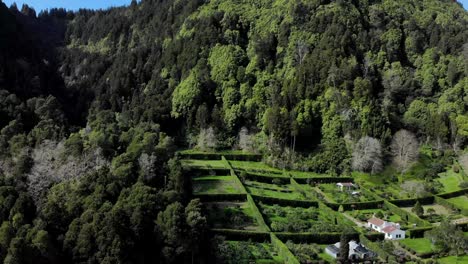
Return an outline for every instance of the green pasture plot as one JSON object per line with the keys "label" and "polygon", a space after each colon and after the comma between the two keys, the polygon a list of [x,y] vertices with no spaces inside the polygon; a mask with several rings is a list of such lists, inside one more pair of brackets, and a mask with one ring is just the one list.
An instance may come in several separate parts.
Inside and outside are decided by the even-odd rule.
{"label": "green pasture plot", "polygon": [[413,239],[407,239],[399,240],[399,243],[410,249],[414,251],[418,254],[426,254],[434,252],[433,246],[430,240],[425,238],[417,238]]}
{"label": "green pasture plot", "polygon": [[247,187],[248,192],[252,194],[252,195],[270,197],[289,200],[307,200],[307,198],[303,196],[303,195],[296,191],[284,190],[283,191],[277,190],[277,191],[266,189],[255,187],[251,187],[247,186],[246,189]]}
{"label": "green pasture plot", "polygon": [[194,177],[193,180],[196,181],[202,181],[219,180],[224,181],[235,180],[233,176],[200,176],[198,177]]}
{"label": "green pasture plot", "polygon": [[[322,184],[318,185],[319,189],[327,196],[328,200],[338,203],[364,202],[373,200],[372,197],[367,197],[364,192],[361,191],[357,188],[349,190],[345,189],[341,190],[336,184],[337,183],[331,183],[329,184]],[[356,191],[360,193],[357,195],[353,195],[352,192]]]}
{"label": "green pasture plot", "polygon": [[468,264],[468,255],[464,255],[466,256],[450,256],[442,258],[437,259],[437,262],[441,264]]}
{"label": "green pasture plot", "polygon": [[225,168],[225,163],[221,160],[196,160],[186,159],[188,160],[183,160],[181,161],[183,166],[186,167],[200,168],[204,168],[208,169],[210,168],[217,169],[221,168],[221,169]]}
{"label": "green pasture plot", "polygon": [[468,196],[466,195],[462,195],[464,196],[460,196],[448,199],[446,200],[448,201],[454,205],[458,208],[468,210]]}
{"label": "green pasture plot", "polygon": [[206,210],[205,214],[207,215],[208,223],[214,228],[221,228],[234,229],[254,231],[265,231],[256,223],[254,215],[253,210],[248,203],[244,202],[209,202],[204,204]]}
{"label": "green pasture plot", "polygon": [[194,181],[193,186],[193,193],[196,194],[234,194],[243,193],[240,185],[233,179],[231,180],[198,180]]}
{"label": "green pasture plot", "polygon": [[443,192],[453,192],[461,189],[458,185],[463,181],[463,177],[460,173],[456,173],[451,169],[446,172],[442,173],[439,174],[440,178],[438,180],[443,186],[444,187]]}
{"label": "green pasture plot", "polygon": [[276,184],[272,184],[260,182],[247,180],[245,183],[246,186],[251,187],[268,190],[277,191],[287,191],[291,192],[295,190],[289,185],[291,184],[280,185]]}
{"label": "green pasture plot", "polygon": [[236,169],[240,169],[250,171],[267,171],[279,173],[282,173],[282,170],[277,169],[270,166],[266,164],[261,162],[245,161],[236,161],[232,160],[228,162],[230,162],[232,166]]}
{"label": "green pasture plot", "polygon": [[260,202],[259,207],[267,223],[274,232],[312,232],[316,233],[331,232],[340,232],[346,227],[341,224],[337,224],[337,216],[327,214],[320,209],[313,207],[307,208],[285,207],[277,205],[267,205]]}

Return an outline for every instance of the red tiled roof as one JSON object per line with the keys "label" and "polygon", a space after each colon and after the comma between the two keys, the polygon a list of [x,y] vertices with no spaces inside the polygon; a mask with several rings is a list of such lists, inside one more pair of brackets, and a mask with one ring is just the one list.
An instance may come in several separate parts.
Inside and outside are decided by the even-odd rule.
{"label": "red tiled roof", "polygon": [[392,226],[388,226],[382,229],[382,232],[386,233],[390,233],[398,229],[399,228],[394,227],[396,226],[390,225]]}
{"label": "red tiled roof", "polygon": [[373,217],[369,219],[368,222],[376,226],[380,226],[384,224],[384,220],[374,217]]}

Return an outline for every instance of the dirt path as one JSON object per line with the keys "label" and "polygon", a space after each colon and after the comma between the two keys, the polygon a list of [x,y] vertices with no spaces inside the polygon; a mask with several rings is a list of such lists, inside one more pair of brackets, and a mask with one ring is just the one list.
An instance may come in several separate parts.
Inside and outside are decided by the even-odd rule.
{"label": "dirt path", "polygon": [[348,219],[352,221],[359,227],[361,227],[366,228],[367,226],[368,225],[364,222],[360,221],[357,219],[351,216],[346,213],[341,214],[343,215]]}

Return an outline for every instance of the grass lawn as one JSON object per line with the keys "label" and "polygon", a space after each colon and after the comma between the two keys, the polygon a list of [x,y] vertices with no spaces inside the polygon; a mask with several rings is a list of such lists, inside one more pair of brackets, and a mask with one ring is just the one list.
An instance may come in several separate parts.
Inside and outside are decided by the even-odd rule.
{"label": "grass lawn", "polygon": [[424,254],[433,252],[432,244],[429,239],[423,238],[419,238],[415,239],[407,239],[399,240],[399,244],[400,243],[413,250],[418,254]]}
{"label": "grass lawn", "polygon": [[449,171],[440,174],[439,173],[440,177],[438,180],[444,187],[444,188],[443,192],[451,192],[455,191],[460,190],[459,185],[463,180],[463,178],[461,174],[453,172],[453,170],[449,170]]}
{"label": "grass lawn", "polygon": [[461,209],[468,209],[468,198],[465,194],[464,196],[461,196],[448,199],[447,200],[452,203],[457,207]]}
{"label": "grass lawn", "polygon": [[[339,203],[364,202],[367,201],[374,199],[365,196],[363,192],[358,189],[346,190],[341,191],[338,186],[334,183],[332,184],[322,184],[318,185],[319,189],[325,194],[328,199],[325,200],[327,200]],[[359,192],[359,195],[352,195],[353,190]]]}
{"label": "grass lawn", "polygon": [[225,241],[231,246],[239,250],[246,250],[251,253],[249,261],[255,261],[247,263],[260,263],[264,264],[271,263],[271,264],[276,263],[284,263],[284,260],[277,255],[275,248],[271,244],[267,243],[261,243],[242,241]]}
{"label": "grass lawn", "polygon": [[205,168],[216,168],[214,169],[221,168],[225,168],[225,162],[221,160],[182,160],[182,165],[185,167]]}
{"label": "grass lawn", "polygon": [[294,191],[286,191],[286,190],[282,192],[280,191],[276,191],[265,189],[254,187],[246,187],[249,192],[253,195],[262,196],[272,197],[275,198],[291,200],[308,200],[298,192]]}
{"label": "grass lawn", "polygon": [[230,194],[243,193],[241,187],[236,181],[232,180],[198,180],[193,183],[193,190],[194,194]]}
{"label": "grass lawn", "polygon": [[278,173],[282,173],[282,171],[278,169],[272,167],[266,164],[261,162],[243,161],[230,161],[231,164],[234,168],[239,169],[257,171],[268,171]]}
{"label": "grass lawn", "polygon": [[443,264],[467,264],[468,262],[468,255],[464,255],[466,256],[459,256],[461,257],[454,256],[450,256],[438,259],[437,258],[438,263]]}

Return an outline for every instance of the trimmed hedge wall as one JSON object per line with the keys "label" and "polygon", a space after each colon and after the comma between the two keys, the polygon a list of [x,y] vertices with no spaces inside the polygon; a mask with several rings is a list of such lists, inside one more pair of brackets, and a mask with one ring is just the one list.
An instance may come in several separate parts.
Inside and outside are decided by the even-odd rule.
{"label": "trimmed hedge wall", "polygon": [[267,232],[248,231],[244,230],[228,229],[211,229],[210,231],[212,235],[220,235],[226,237],[227,240],[242,241],[247,241],[249,240],[257,242],[266,242],[270,240],[270,234]]}
{"label": "trimmed hedge wall", "polygon": [[[274,180],[280,180],[281,182],[281,184],[285,184],[289,183],[289,178],[283,176],[278,174],[279,175],[271,176],[263,175],[250,173],[246,173],[246,178],[253,181],[261,182],[266,183],[270,183],[270,185],[273,181]],[[239,170],[235,170],[235,172],[239,175],[243,172]]]}
{"label": "trimmed hedge wall", "polygon": [[468,188],[466,188],[464,189],[452,192],[437,194],[437,196],[438,196],[445,199],[453,198],[459,196],[463,195],[468,193]]}
{"label": "trimmed hedge wall", "polygon": [[398,207],[387,201],[384,201],[385,207],[389,210],[405,218],[410,222],[416,223],[418,227],[431,226],[431,224],[427,221],[421,219],[414,214],[412,213],[410,213]]}
{"label": "trimmed hedge wall", "polygon": [[195,177],[202,176],[214,175],[219,176],[223,176],[230,175],[230,170],[228,169],[218,169],[220,168],[214,169],[206,169],[198,168],[194,168],[192,169],[187,170],[183,173],[186,175]]}
{"label": "trimmed hedge wall", "polygon": [[[338,232],[315,233],[301,233],[279,232],[275,232],[275,235],[280,239],[284,241],[290,240],[296,243],[307,243],[328,244],[333,244],[340,241],[342,233]],[[354,233],[349,235],[351,239],[359,239],[359,233]]]}
{"label": "trimmed hedge wall", "polygon": [[257,221],[265,230],[270,232],[271,231],[269,227],[266,223],[264,219],[262,214],[256,205],[256,204],[251,195],[249,193],[247,196],[247,200],[252,209],[252,210]]}
{"label": "trimmed hedge wall", "polygon": [[385,234],[381,233],[373,232],[374,233],[369,233],[365,234],[365,237],[371,241],[373,242],[378,241],[383,241],[385,238]]}
{"label": "trimmed hedge wall", "polygon": [[340,206],[343,206],[343,210],[347,211],[352,210],[357,210],[374,209],[381,208],[384,203],[383,199],[378,201],[359,202],[353,203],[346,203],[342,204],[336,203],[325,203],[326,205],[336,211],[338,210]]}
{"label": "trimmed hedge wall", "polygon": [[354,179],[351,177],[313,177],[309,178],[294,178],[297,182],[301,184],[316,183],[329,183],[348,182],[354,182]]}
{"label": "trimmed hedge wall", "polygon": [[262,155],[258,154],[224,154],[224,157],[229,160],[244,161],[251,161],[258,162],[262,161]]}
{"label": "trimmed hedge wall", "polygon": [[305,208],[314,207],[318,207],[318,202],[314,201],[310,201],[292,200],[283,199],[279,198],[269,197],[264,196],[252,195],[254,199],[266,204],[271,205],[277,204],[281,206],[285,206],[300,207]]}
{"label": "trimmed hedge wall", "polygon": [[434,196],[429,196],[425,197],[408,199],[404,199],[390,200],[390,204],[391,203],[399,207],[411,207],[415,205],[418,200],[422,205],[426,205],[433,204],[434,202]]}
{"label": "trimmed hedge wall", "polygon": [[203,202],[226,201],[237,202],[243,202],[247,201],[247,195],[245,194],[198,194],[193,196],[195,197],[193,198],[198,198]]}
{"label": "trimmed hedge wall", "polygon": [[424,227],[414,228],[407,230],[406,231],[407,236],[410,238],[423,238],[425,232],[433,229],[432,225],[431,227]]}
{"label": "trimmed hedge wall", "polygon": [[281,256],[285,262],[285,263],[292,264],[301,264],[289,249],[274,233],[270,233],[270,237],[272,245],[275,247],[278,252],[279,256]]}

